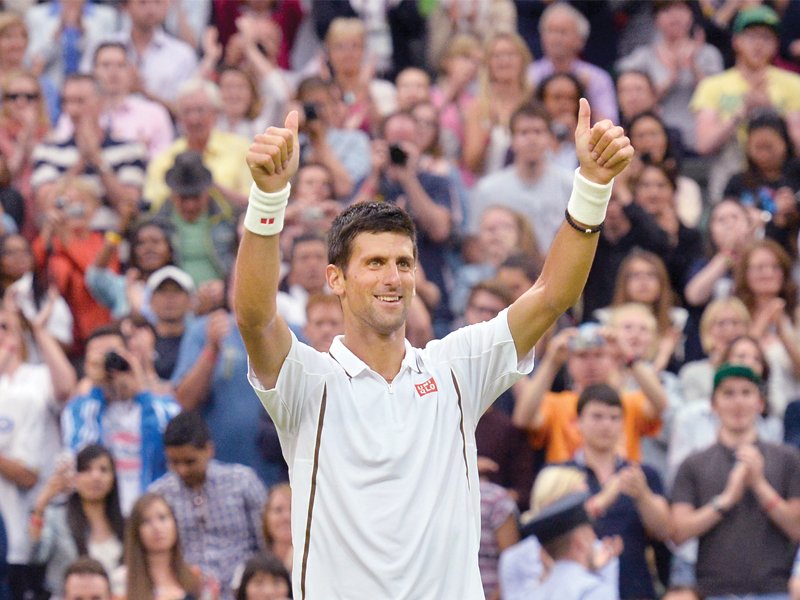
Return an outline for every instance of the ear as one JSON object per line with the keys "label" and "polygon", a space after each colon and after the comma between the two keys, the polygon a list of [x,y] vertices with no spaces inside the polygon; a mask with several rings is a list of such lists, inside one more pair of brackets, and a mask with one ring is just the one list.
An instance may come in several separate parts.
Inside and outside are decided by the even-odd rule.
{"label": "ear", "polygon": [[326,279],[328,286],[332,293],[340,297],[344,296],[345,278],[344,273],[337,265],[329,264],[326,268]]}

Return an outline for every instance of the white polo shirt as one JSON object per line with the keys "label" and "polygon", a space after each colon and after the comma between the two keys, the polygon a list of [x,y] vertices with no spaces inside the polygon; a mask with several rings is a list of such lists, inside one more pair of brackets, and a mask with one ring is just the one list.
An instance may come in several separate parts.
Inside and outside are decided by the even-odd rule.
{"label": "white polo shirt", "polygon": [[400,371],[390,384],[347,349],[338,336],[327,353],[320,353],[292,337],[292,346],[279,375],[275,389],[265,390],[251,370],[249,380],[276,425],[289,470],[292,488],[293,579],[294,597],[303,600],[363,599],[468,600],[484,598],[478,567],[480,527],[480,502],[474,431],[479,417],[499,394],[533,368],[532,354],[519,363],[507,321],[507,310],[491,321],[460,329],[420,351],[407,343]]}

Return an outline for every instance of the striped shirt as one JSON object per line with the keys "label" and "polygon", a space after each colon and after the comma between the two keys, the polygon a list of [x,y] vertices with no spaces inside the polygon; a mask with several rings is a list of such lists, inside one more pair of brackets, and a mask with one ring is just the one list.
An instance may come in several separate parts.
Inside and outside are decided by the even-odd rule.
{"label": "striped shirt", "polygon": [[[56,181],[81,160],[80,152],[73,136],[59,141],[53,140],[44,141],[35,147],[32,155],[33,167],[31,183],[34,188]],[[111,169],[122,184],[140,188],[143,186],[148,153],[146,147],[138,142],[117,140],[106,133],[101,145],[101,158]],[[105,197],[105,192],[99,170],[92,166],[87,166],[81,174],[89,179]]]}

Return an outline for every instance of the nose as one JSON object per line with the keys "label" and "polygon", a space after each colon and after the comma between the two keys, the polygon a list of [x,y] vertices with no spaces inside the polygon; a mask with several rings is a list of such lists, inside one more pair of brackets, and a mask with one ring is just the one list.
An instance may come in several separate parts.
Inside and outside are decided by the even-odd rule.
{"label": "nose", "polygon": [[384,274],[384,282],[388,284],[395,285],[399,285],[400,281],[400,272],[396,263],[388,262],[385,269]]}

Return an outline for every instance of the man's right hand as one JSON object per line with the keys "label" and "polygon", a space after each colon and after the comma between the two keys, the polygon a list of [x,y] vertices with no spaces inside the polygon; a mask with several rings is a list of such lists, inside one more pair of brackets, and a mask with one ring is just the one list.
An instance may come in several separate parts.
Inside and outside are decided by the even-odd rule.
{"label": "man's right hand", "polygon": [[291,111],[287,116],[283,128],[275,127],[269,127],[264,133],[256,135],[247,155],[247,163],[254,181],[260,190],[267,193],[273,193],[284,189],[287,184],[298,170],[300,149],[298,138],[298,111]]}

